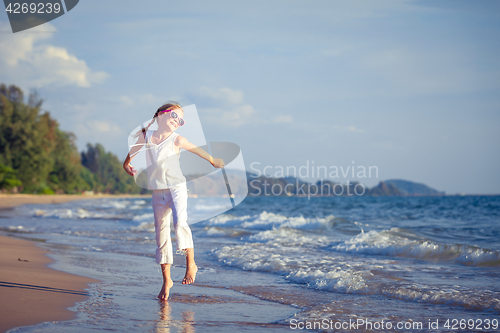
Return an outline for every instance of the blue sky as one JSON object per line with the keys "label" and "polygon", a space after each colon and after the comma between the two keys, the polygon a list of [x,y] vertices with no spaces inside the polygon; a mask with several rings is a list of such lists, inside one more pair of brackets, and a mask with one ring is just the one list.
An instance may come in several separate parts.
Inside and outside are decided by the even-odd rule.
{"label": "blue sky", "polygon": [[127,155],[127,133],[153,114],[164,101],[174,99],[185,105],[196,104],[207,140],[235,142],[241,147],[247,167],[262,170],[266,165],[271,176],[281,167],[320,166],[328,167],[377,166],[379,178],[355,179],[372,187],[381,180],[397,178],[421,182],[447,193],[500,193],[500,159],[499,154],[500,130],[500,2],[496,1],[203,1],[84,1],[80,2],[72,11],[55,20],[24,32],[12,34],[5,11],[0,14],[0,82],[17,85],[28,91],[34,87],[46,100],[44,106],[60,123],[62,129],[76,134],[78,147],[83,150],[87,142],[100,143],[123,159]]}

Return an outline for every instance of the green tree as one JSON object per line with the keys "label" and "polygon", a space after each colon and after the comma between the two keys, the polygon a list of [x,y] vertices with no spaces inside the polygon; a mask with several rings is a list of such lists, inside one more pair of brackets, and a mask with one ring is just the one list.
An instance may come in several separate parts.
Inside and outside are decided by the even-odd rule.
{"label": "green tree", "polygon": [[122,163],[115,155],[110,152],[106,152],[104,148],[101,144],[97,144],[94,146],[89,143],[87,146],[87,150],[81,153],[81,160],[83,165],[91,172],[95,175],[95,181],[93,187],[94,191],[108,193],[145,193],[148,191],[142,189],[135,184],[133,177],[129,176],[122,167]]}
{"label": "green tree", "polygon": [[9,190],[13,188],[18,187],[22,185],[22,183],[17,177],[17,172],[11,168],[8,167],[0,163],[0,189],[4,189]]}
{"label": "green tree", "polygon": [[22,191],[28,193],[75,193],[83,190],[90,189],[90,185],[84,179],[81,174],[83,169],[80,162],[80,157],[74,143],[74,135],[60,130],[57,121],[50,117],[50,112],[40,113],[43,102],[35,92],[31,93],[26,103],[21,89],[13,85],[7,86],[1,83],[0,88],[0,163],[16,171],[19,179],[22,183]]}
{"label": "green tree", "polygon": [[89,144],[86,152],[78,153],[74,134],[60,130],[57,121],[51,117],[49,112],[41,112],[43,101],[35,91],[29,95],[27,102],[21,89],[13,85],[8,86],[0,84],[0,189],[11,189],[19,186],[24,193],[76,193],[86,190],[108,193],[136,193],[147,192],[136,185],[133,178],[124,171],[120,160],[110,152],[106,152],[103,146],[99,144],[93,146]]}

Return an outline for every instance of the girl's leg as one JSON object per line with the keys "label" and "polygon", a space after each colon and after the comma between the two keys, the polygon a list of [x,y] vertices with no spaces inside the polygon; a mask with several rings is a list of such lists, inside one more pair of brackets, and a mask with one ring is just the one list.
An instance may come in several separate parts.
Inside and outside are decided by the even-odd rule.
{"label": "girl's leg", "polygon": [[172,213],[172,209],[169,207],[168,202],[169,192],[159,190],[153,192],[153,198],[152,202],[155,222],[155,230],[157,247],[156,252],[156,264],[173,264],[173,259],[172,246],[170,234],[170,224]]}
{"label": "girl's leg", "polygon": [[194,282],[197,270],[198,270],[194,260],[193,240],[191,230],[187,222],[187,200],[188,198],[186,186],[179,186],[177,189],[171,189],[173,205],[171,204],[177,243],[177,248],[183,251],[186,257],[186,272],[182,284],[190,284]]}
{"label": "girl's leg", "polygon": [[170,287],[171,288],[173,286],[173,282],[170,275],[170,264],[161,264],[162,273],[163,279],[163,285],[161,290],[158,296],[159,299],[164,301],[168,300]]}
{"label": "girl's leg", "polygon": [[194,249],[192,248],[186,248],[188,249],[184,249],[186,257],[186,271],[184,279],[183,278],[182,284],[190,284],[194,282],[195,281],[195,277],[198,269],[194,260]]}
{"label": "girl's leg", "polygon": [[161,265],[163,280],[162,288],[158,296],[160,300],[164,301],[168,300],[170,288],[173,286],[173,282],[170,276],[170,267],[173,262],[172,248],[170,236],[170,220],[172,211],[171,208],[166,205],[166,195],[165,191],[154,191],[152,203],[153,207],[155,222],[156,241],[157,245],[156,256],[156,262]]}

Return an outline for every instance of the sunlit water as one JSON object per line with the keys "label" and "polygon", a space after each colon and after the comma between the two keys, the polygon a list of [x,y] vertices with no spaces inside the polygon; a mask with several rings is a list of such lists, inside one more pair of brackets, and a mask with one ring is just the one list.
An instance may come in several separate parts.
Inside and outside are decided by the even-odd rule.
{"label": "sunlit water", "polygon": [[[153,303],[162,279],[154,262],[155,247],[153,217],[150,199],[102,199],[73,202],[59,205],[28,205],[1,213],[0,227],[5,233],[21,237],[44,240],[43,246],[51,249],[56,262],[52,267],[103,280],[89,289],[90,300],[75,306],[80,315],[74,322],[41,324],[15,331],[87,331],[104,330],[169,331],[204,330],[223,331],[236,321],[247,330],[260,329],[255,323],[275,324],[270,330],[289,328],[290,322],[331,320],[339,323],[362,319],[374,322],[418,322],[428,331],[429,322],[438,321],[442,331],[447,320],[472,320],[476,323],[500,319],[500,196],[465,196],[460,197],[360,197],[304,198],[249,197],[235,209],[203,222],[191,224],[200,271],[196,283],[200,287],[176,285],[184,292],[166,306]],[[217,199],[198,198],[188,200],[189,215],[217,206]],[[204,298],[209,311],[216,307],[228,315],[217,320],[204,317],[200,307]],[[181,281],[183,274],[183,257],[175,256],[173,278]],[[233,309],[243,309],[250,305],[248,317]]]}

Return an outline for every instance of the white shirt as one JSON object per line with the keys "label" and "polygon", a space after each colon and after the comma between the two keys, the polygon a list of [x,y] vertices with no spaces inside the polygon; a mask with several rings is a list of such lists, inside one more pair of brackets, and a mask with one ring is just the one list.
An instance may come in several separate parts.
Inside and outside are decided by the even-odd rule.
{"label": "white shirt", "polygon": [[148,190],[157,190],[168,189],[179,185],[186,184],[186,179],[182,173],[179,162],[180,152],[176,153],[174,142],[179,134],[172,132],[168,137],[158,144],[151,143],[151,137],[154,132],[153,130],[148,130],[145,137],[146,145],[145,144],[146,152],[148,178]]}

